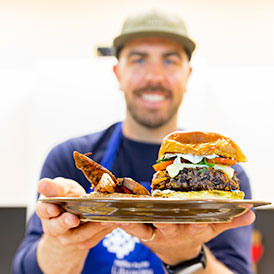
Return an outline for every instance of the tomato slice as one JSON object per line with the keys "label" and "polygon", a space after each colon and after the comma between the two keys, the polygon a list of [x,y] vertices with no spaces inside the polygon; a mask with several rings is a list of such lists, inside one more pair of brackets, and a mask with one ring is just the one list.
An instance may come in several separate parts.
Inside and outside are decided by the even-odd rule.
{"label": "tomato slice", "polygon": [[[231,166],[236,164],[238,162],[236,161],[231,159],[216,157],[218,158],[215,158],[213,159],[216,165],[217,164],[226,165]],[[207,161],[209,161],[208,158]]]}
{"label": "tomato slice", "polygon": [[157,171],[161,170],[165,170],[167,166],[171,165],[173,163],[174,159],[173,160],[169,160],[161,162],[158,163],[153,165],[154,170]]}

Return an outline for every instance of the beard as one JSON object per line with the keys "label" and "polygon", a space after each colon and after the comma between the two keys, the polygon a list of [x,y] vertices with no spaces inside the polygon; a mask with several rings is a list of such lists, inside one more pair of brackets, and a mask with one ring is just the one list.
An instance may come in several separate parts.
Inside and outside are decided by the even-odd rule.
{"label": "beard", "polygon": [[[127,105],[127,109],[135,121],[136,121],[143,126],[149,128],[154,129],[158,128],[162,126],[171,120],[176,114],[182,101],[170,106],[165,112],[157,109],[151,109],[144,111],[140,110],[136,103],[135,105],[134,100],[129,98],[125,92],[125,98]],[[171,91],[167,89],[160,85],[154,86],[149,85],[147,86],[133,90],[133,96],[141,96],[142,92],[150,91],[161,91],[165,97],[172,101],[173,95]]]}

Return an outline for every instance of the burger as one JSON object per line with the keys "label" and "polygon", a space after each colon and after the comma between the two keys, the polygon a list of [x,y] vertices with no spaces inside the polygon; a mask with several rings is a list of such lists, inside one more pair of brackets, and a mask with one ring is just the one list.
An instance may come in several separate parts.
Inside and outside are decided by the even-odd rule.
{"label": "burger", "polygon": [[163,140],[159,151],[157,163],[153,167],[156,172],[153,176],[151,188],[153,197],[193,199],[213,199],[217,198],[226,199],[244,199],[244,192],[240,191],[240,182],[237,176],[237,172],[231,167],[239,162],[246,162],[247,160],[241,149],[230,139],[217,133],[195,131],[191,132],[177,131],[166,136]]}

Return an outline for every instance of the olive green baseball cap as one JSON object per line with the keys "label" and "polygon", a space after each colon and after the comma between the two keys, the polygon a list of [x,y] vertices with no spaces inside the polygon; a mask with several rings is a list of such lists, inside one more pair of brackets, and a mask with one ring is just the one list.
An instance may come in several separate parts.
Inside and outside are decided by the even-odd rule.
{"label": "olive green baseball cap", "polygon": [[153,10],[146,13],[141,13],[137,15],[128,17],[124,23],[121,32],[118,36],[114,38],[113,43],[117,58],[121,49],[128,41],[139,38],[147,37],[151,36],[162,37],[173,40],[182,45],[186,51],[190,59],[193,52],[196,46],[193,40],[190,39],[186,26],[183,20],[179,17],[175,15],[166,14],[159,11]]}

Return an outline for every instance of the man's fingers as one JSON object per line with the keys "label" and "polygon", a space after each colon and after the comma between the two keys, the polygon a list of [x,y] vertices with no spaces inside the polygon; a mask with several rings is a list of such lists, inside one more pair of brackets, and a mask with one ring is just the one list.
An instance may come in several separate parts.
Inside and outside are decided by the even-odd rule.
{"label": "man's fingers", "polygon": [[240,226],[244,226],[252,224],[255,221],[256,217],[255,213],[251,210],[248,210],[246,213],[240,216],[233,218],[231,224],[232,222],[233,228]]}
{"label": "man's fingers", "polygon": [[36,214],[42,219],[51,218],[53,217],[57,217],[60,213],[60,209],[57,205],[49,203],[39,202],[38,202],[36,206]]}
{"label": "man's fingers", "polygon": [[161,224],[155,223],[154,226],[159,229],[159,230],[163,235],[164,233],[165,238],[167,239],[176,237],[179,231],[179,226],[176,224]]}
{"label": "man's fingers", "polygon": [[212,226],[213,228],[218,234],[228,229],[230,229],[242,226],[246,226],[251,224],[255,221],[256,217],[253,211],[249,210],[247,212],[240,216],[233,218],[231,222],[230,223],[226,223],[214,224]]}
{"label": "man's fingers", "polygon": [[38,184],[38,191],[43,195],[47,197],[60,197],[64,196],[65,192],[65,187],[59,184],[56,184],[53,179],[43,178],[45,179],[41,179]]}
{"label": "man's fingers", "polygon": [[67,245],[71,244],[75,244],[86,241],[88,239],[92,237],[97,233],[103,230],[108,229],[108,227],[102,226],[101,223],[98,223],[89,222],[85,223],[75,229],[70,230],[65,233],[59,237],[59,239],[63,244],[67,244]]}
{"label": "man's fingers", "polygon": [[45,178],[40,180],[38,184],[38,191],[43,195],[47,197],[78,197],[86,193],[83,187],[75,181],[68,179],[59,177],[54,179]]}
{"label": "man's fingers", "polygon": [[101,230],[88,239],[86,240],[85,240],[77,245],[79,249],[89,249],[93,247],[99,243],[106,235],[110,233],[115,229],[117,228],[117,225],[111,224],[113,225],[107,226],[109,227],[102,226],[103,228],[103,230]]}
{"label": "man's fingers", "polygon": [[187,229],[188,233],[192,234],[190,235],[195,235],[195,236],[200,234],[203,233],[204,230],[208,227],[208,223],[199,223],[195,224],[189,224],[186,229]]}
{"label": "man's fingers", "polygon": [[79,218],[76,216],[70,213],[66,212],[59,216],[51,219],[42,219],[42,223],[44,232],[49,235],[51,236],[55,236],[60,235],[68,231],[70,229],[79,226],[80,222]]}
{"label": "man's fingers", "polygon": [[119,227],[129,234],[136,237],[140,239],[146,239],[144,240],[150,239],[153,233],[154,228],[152,226],[144,224],[129,224],[125,223],[127,224],[120,224]]}

